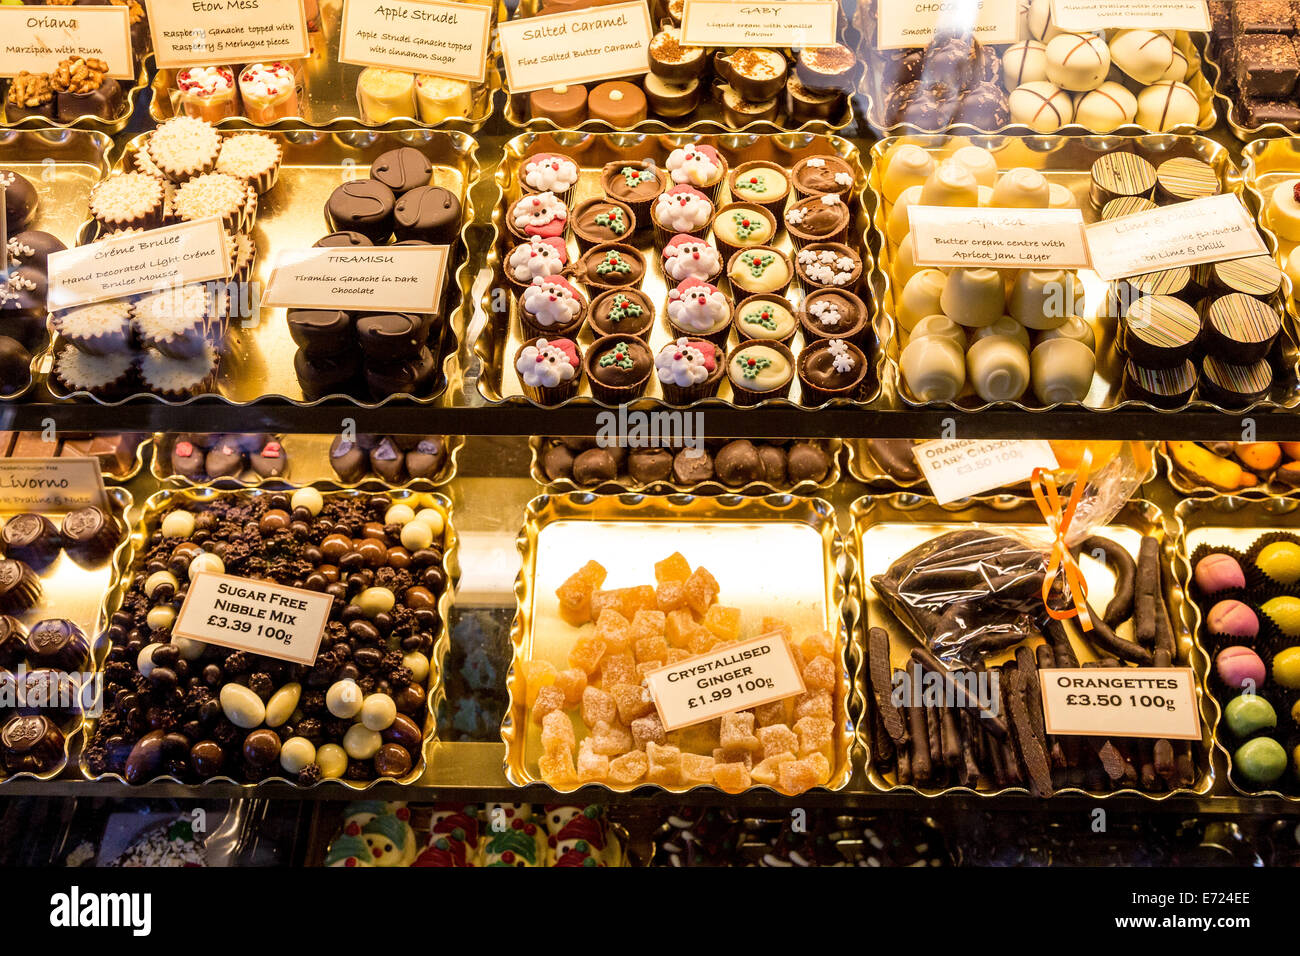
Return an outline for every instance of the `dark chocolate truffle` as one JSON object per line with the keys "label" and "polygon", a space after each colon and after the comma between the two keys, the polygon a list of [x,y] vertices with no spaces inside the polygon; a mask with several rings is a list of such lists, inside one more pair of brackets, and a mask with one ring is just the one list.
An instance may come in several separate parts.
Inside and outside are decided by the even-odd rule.
{"label": "dark chocolate truffle", "polygon": [[354,231],[364,235],[376,244],[384,244],[393,236],[393,217],[396,200],[391,190],[376,180],[365,179],[348,182],[336,188],[327,201],[325,211],[327,226],[334,231]]}
{"label": "dark chocolate truffle", "polygon": [[732,487],[740,487],[763,478],[764,470],[758,452],[752,442],[742,439],[730,442],[720,449],[714,459],[714,468],[718,478],[725,484]]}
{"label": "dark chocolate truffle", "polygon": [[66,513],[62,521],[60,531],[65,547],[71,552],[90,559],[101,559],[112,551],[120,538],[115,520],[100,507],[89,506]]}
{"label": "dark chocolate truffle", "polygon": [[563,442],[549,445],[542,453],[540,462],[542,472],[546,477],[548,481],[556,481],[572,479],[575,454]]}
{"label": "dark chocolate truffle", "polygon": [[652,448],[648,449],[634,449],[629,452],[627,463],[628,476],[637,484],[646,485],[669,481],[672,474],[673,458],[670,452],[661,448]]}
{"label": "dark chocolate truffle", "polygon": [[423,436],[414,447],[406,451],[406,468],[411,479],[418,478],[432,479],[437,477],[446,459],[446,444],[442,436]]}
{"label": "dark chocolate truffle", "polygon": [[395,208],[395,233],[398,240],[419,240],[433,244],[452,244],[460,230],[461,204],[456,195],[443,187],[433,186],[423,186],[409,191],[398,199]]}
{"label": "dark chocolate truffle", "polygon": [[61,547],[58,531],[50,520],[43,515],[35,513],[21,513],[8,520],[0,534],[7,557],[21,561],[34,568],[41,568],[50,563],[57,555]]}
{"label": "dark chocolate truffle", "polygon": [[830,458],[820,446],[807,442],[796,442],[791,447],[787,455],[789,479],[793,485],[804,481],[821,482],[826,478],[830,470]]}
{"label": "dark chocolate truffle", "polygon": [[395,195],[400,196],[416,188],[429,185],[433,172],[433,164],[421,151],[412,147],[400,147],[381,154],[371,165],[370,176],[388,187]]}
{"label": "dark chocolate truffle", "polygon": [[49,667],[68,672],[81,671],[90,660],[90,645],[85,635],[77,625],[67,619],[47,619],[37,623],[30,629],[27,641],[28,661],[35,666]]}
{"label": "dark chocolate truffle", "polygon": [[614,481],[618,476],[618,466],[614,459],[605,448],[594,448],[583,452],[575,458],[573,465],[573,478],[576,483],[585,487],[591,487],[607,481]]}
{"label": "dark chocolate truffle", "polygon": [[713,478],[714,474],[714,466],[712,456],[705,450],[686,448],[678,451],[673,460],[673,473],[675,481],[679,484],[688,486],[695,485]]}
{"label": "dark chocolate truffle", "polygon": [[338,436],[332,441],[329,452],[330,466],[344,483],[356,483],[368,473],[369,467],[366,452],[356,443]]}
{"label": "dark chocolate truffle", "polygon": [[400,484],[405,480],[404,465],[404,456],[390,437],[383,437],[369,453],[369,461],[371,469],[382,479],[391,484]]}

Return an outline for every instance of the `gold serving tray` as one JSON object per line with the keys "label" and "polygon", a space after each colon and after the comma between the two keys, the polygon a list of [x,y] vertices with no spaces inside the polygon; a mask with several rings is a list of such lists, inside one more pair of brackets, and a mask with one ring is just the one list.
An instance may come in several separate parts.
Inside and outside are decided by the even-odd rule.
{"label": "gold serving tray", "polygon": [[[57,120],[43,117],[27,117],[14,122],[0,119],[0,129],[16,131],[92,131],[114,136],[122,132],[130,123],[135,114],[139,94],[149,86],[149,78],[153,63],[153,53],[149,52],[141,57],[137,73],[133,81],[119,80],[123,93],[123,109],[120,115],[110,120],[105,120],[94,116],[84,115],[70,123],[64,123]],[[5,113],[0,105],[0,118]]]}
{"label": "gold serving tray", "polygon": [[[696,142],[713,146],[725,156],[731,169],[746,161],[769,160],[789,169],[806,156],[839,155],[856,170],[861,170],[861,157],[854,143],[839,137],[792,133],[771,135],[605,134],[562,132],[551,134],[525,133],[510,139],[496,174],[498,196],[492,219],[495,235],[489,249],[487,266],[493,276],[478,303],[488,319],[473,346],[483,365],[478,381],[479,392],[489,403],[532,403],[524,395],[514,365],[514,356],[525,340],[518,314],[518,299],[502,274],[502,264],[516,243],[503,224],[508,205],[520,197],[516,173],[526,157],[543,152],[566,154],[580,162],[580,180],[571,190],[570,207],[600,194],[599,173],[606,162],[652,158],[661,166],[670,152],[680,144]],[[646,258],[647,270],[641,289],[655,305],[657,319],[650,333],[649,346],[652,355],[674,339],[665,312],[670,283],[665,280],[653,232],[638,233],[631,242]],[[826,405],[857,405],[870,403],[878,396],[884,368],[884,349],[876,348],[874,356],[865,348],[876,381],[867,381],[862,399],[834,399]],[[864,265],[859,295],[872,313],[873,330],[879,343],[885,340],[867,289],[872,252],[864,241],[857,246]],[[724,375],[718,395],[681,408],[733,407],[731,385]],[[657,378],[652,373],[644,395],[627,403],[633,407],[665,405]],[[866,193],[854,190],[859,208],[849,227],[849,245],[868,221]],[[560,404],[609,407],[593,398],[585,375],[577,396]],[[802,390],[796,374],[788,399],[768,399],[758,404],[768,406],[797,405]],[[772,245],[789,256],[794,248],[783,227]],[[595,340],[589,325],[575,338],[583,354]],[[792,280],[786,296],[796,308],[803,301],[797,280]],[[805,338],[800,329],[790,348],[797,362]],[[724,266],[724,275],[714,284],[732,297]],[[569,238],[570,260],[576,260],[577,242]],[[733,329],[728,348],[739,343]],[[720,196],[717,209],[729,202]]]}
{"label": "gold serving tray", "polygon": [[[861,497],[851,506],[854,552],[858,570],[855,587],[862,611],[858,620],[858,643],[864,647],[868,627],[879,626],[889,632],[892,667],[902,668],[908,665],[910,650],[918,644],[880,600],[870,580],[910,550],[935,536],[981,523],[1010,534],[1026,534],[1040,538],[1048,533],[1033,499],[1004,496],[1001,500],[982,497],[970,499],[962,509],[948,510],[937,506],[933,498],[897,494]],[[1157,794],[1134,789],[1092,792],[1075,787],[1061,787],[1056,793],[1085,793],[1101,799],[1121,793],[1158,801],[1179,794],[1208,794],[1215,777],[1210,760],[1217,706],[1203,686],[1210,662],[1186,621],[1184,581],[1174,573],[1179,544],[1178,523],[1167,521],[1155,504],[1133,498],[1101,532],[1135,554],[1141,537],[1147,533],[1160,539],[1162,567],[1178,651],[1176,665],[1193,667],[1198,681],[1198,703],[1202,720],[1202,749],[1195,754],[1197,781],[1193,789],[1181,788]],[[867,776],[873,785],[887,791],[905,790],[931,797],[954,792],[974,793],[982,797],[1027,792],[1025,786],[995,789],[991,781],[984,781],[980,789],[964,787],[937,788],[902,786],[869,762]],[[1084,555],[1080,564],[1089,585],[1089,603],[1101,608],[1113,597],[1114,576],[1092,557]],[[1081,663],[1099,659],[1092,647],[1071,637]],[[870,729],[865,720],[859,723],[859,743],[869,751]],[[1000,663],[1014,656],[1010,650],[986,658],[990,664]],[[1126,623],[1120,630],[1123,637],[1132,627]]]}
{"label": "gold serving tray", "polygon": [[[1258,213],[1239,169],[1234,165],[1226,148],[1205,137],[1156,134],[1133,138],[1090,136],[969,137],[930,135],[898,137],[877,142],[871,149],[870,185],[876,200],[871,239],[879,250],[873,281],[878,290],[881,325],[887,325],[888,367],[884,392],[908,408],[948,408],[971,412],[992,408],[1039,412],[1057,408],[1079,408],[1078,404],[1031,405],[1023,401],[984,403],[968,386],[955,402],[919,403],[907,390],[898,365],[901,332],[895,319],[892,271],[896,249],[885,233],[891,205],[883,199],[880,178],[884,156],[900,143],[917,144],[941,159],[965,145],[983,145],[996,155],[1000,172],[1023,166],[1041,171],[1050,182],[1060,183],[1073,191],[1087,223],[1097,220],[1088,198],[1091,165],[1101,156],[1120,148],[1135,152],[1158,164],[1169,158],[1191,156],[1210,164],[1218,173],[1223,190],[1239,196],[1250,211]],[[1117,343],[1118,320],[1103,316],[1107,286],[1091,269],[1077,270],[1086,294],[1085,310],[1097,337],[1097,367],[1091,388],[1081,407],[1092,410],[1139,409],[1174,415],[1181,410],[1209,410],[1230,414],[1244,414],[1252,410],[1290,408],[1300,404],[1300,354],[1291,322],[1282,322],[1283,371],[1276,368],[1273,386],[1268,396],[1241,409],[1226,409],[1200,397],[1177,409],[1165,409],[1121,395],[1125,358]],[[1264,230],[1265,244],[1274,247],[1273,237]]]}
{"label": "gold serving tray", "polygon": [[[587,560],[599,560],[611,573],[606,585],[620,587],[654,581],[653,563],[678,550],[695,566],[708,567],[721,584],[720,600],[744,610],[751,631],[758,616],[768,614],[788,620],[796,634],[824,631],[835,635],[844,655],[836,696],[836,754],[827,790],[843,790],[852,775],[853,728],[850,712],[862,713],[863,690],[860,654],[849,638],[858,609],[844,582],[851,570],[832,506],[822,499],[775,495],[759,498],[637,495],[602,496],[578,493],[539,497],[529,503],[516,544],[523,560],[516,584],[517,609],[511,631],[513,658],[507,685],[510,698],[501,729],[506,748],[505,776],[516,786],[539,784],[540,728],[528,718],[522,663],[540,657],[564,663],[571,643],[582,631],[560,620],[553,592]],[[774,580],[754,573],[737,555],[753,551],[752,536],[757,530],[767,535],[786,570],[780,571],[780,599],[773,594]],[[622,792],[638,789],[683,792],[691,786],[667,788],[647,783],[628,788],[597,783],[592,790]]]}
{"label": "gold serving tray", "polygon": [[1280,499],[1300,496],[1300,489],[1272,481],[1248,488],[1237,489],[1230,492],[1209,485],[1199,484],[1179,467],[1168,450],[1166,441],[1157,442],[1159,460],[1163,463],[1163,471],[1171,487],[1181,495],[1188,497],[1227,496],[1237,499]]}
{"label": "gold serving tray", "polygon": [[[222,351],[214,391],[171,403],[145,391],[123,400],[107,401],[83,392],[68,393],[50,373],[50,392],[58,399],[74,398],[111,406],[140,398],[176,406],[214,400],[230,405],[248,405],[265,398],[283,398],[301,407],[339,400],[370,409],[391,402],[431,404],[461,376],[456,356],[470,274],[467,232],[476,215],[471,195],[480,171],[475,140],[466,133],[423,130],[384,131],[355,129],[331,132],[266,130],[283,145],[284,159],[277,184],[261,198],[253,237],[258,248],[252,280],[257,289],[266,289],[276,250],[310,246],[329,233],[322,210],[330,194],[342,183],[367,176],[370,163],[383,152],[403,145],[421,149],[435,164],[433,183],[457,193],[462,203],[461,239],[452,245],[447,266],[437,380],[425,397],[390,396],[380,401],[364,401],[342,393],[311,400],[305,398],[292,364],[297,347],[292,341],[283,309],[263,308],[252,324],[232,321]],[[126,143],[116,168],[129,169],[132,156],[146,138],[143,134]],[[58,335],[41,356],[41,367],[49,374],[60,343]]]}
{"label": "gold serving tray", "polygon": [[570,479],[550,480],[541,468],[541,455],[550,439],[545,436],[530,436],[530,475],[550,493],[580,492],[606,494],[629,492],[648,494],[681,494],[704,495],[720,494],[743,495],[764,495],[775,494],[810,495],[833,488],[841,479],[840,449],[846,443],[839,439],[808,439],[824,448],[830,458],[832,466],[822,481],[805,480],[788,487],[777,487],[764,480],[756,481],[737,487],[729,486],[716,479],[694,484],[683,484],[673,481],[638,483],[628,475],[620,476],[617,480],[590,487],[581,485]]}
{"label": "gold serving tray", "polygon": [[446,436],[446,460],[440,472],[433,480],[422,478],[410,480],[400,486],[393,486],[372,475],[354,483],[342,482],[328,463],[329,450],[336,434],[315,434],[285,433],[277,436],[290,463],[286,475],[274,478],[264,478],[249,469],[237,476],[197,481],[180,475],[171,470],[171,454],[182,433],[160,432],[153,435],[155,450],[151,467],[152,476],[166,487],[277,487],[311,485],[324,489],[354,489],[361,488],[391,490],[397,487],[415,491],[429,490],[449,484],[455,478],[458,456],[465,443],[465,436]]}
{"label": "gold serving tray", "polygon": [[[430,656],[430,671],[425,685],[427,706],[424,727],[424,738],[420,756],[406,775],[395,780],[398,784],[408,785],[418,780],[426,770],[430,742],[436,738],[437,713],[444,700],[443,663],[450,644],[449,618],[459,575],[458,551],[459,541],[453,522],[451,499],[441,494],[432,494],[433,500],[446,514],[442,568],[447,576],[447,585],[438,600],[439,627]],[[118,550],[116,583],[105,600],[102,620],[106,620],[120,607],[132,584],[137,566],[144,558],[149,548],[149,539],[160,523],[162,513],[174,505],[189,502],[200,505],[221,497],[265,495],[272,492],[260,489],[225,490],[206,487],[202,488],[160,490],[144,501],[125,545]],[[257,783],[241,783],[226,775],[218,775],[194,786],[199,789],[209,782],[232,784],[252,793],[263,783],[274,782],[296,786],[296,782],[277,774]],[[361,793],[390,778],[379,778],[365,783],[340,779],[323,779],[311,787],[339,787]],[[93,774],[87,764],[83,747],[80,762],[81,775],[90,780],[109,780],[125,785],[125,778],[117,773]],[[342,490],[321,489],[327,500],[336,497],[356,497],[370,493],[354,489]],[[422,493],[401,490],[388,492],[395,502],[409,501]],[[86,721],[85,738],[88,745],[94,738],[98,720]],[[161,775],[147,782],[181,783],[173,775]]]}

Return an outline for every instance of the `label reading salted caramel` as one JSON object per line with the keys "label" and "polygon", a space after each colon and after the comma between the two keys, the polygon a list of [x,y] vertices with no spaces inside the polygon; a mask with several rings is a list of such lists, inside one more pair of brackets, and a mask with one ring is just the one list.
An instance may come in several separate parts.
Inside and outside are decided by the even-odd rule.
{"label": "label reading salted caramel", "polygon": [[1050,734],[1197,740],[1202,738],[1194,688],[1195,677],[1191,668],[1120,668],[1042,669],[1039,673],[1046,732]]}
{"label": "label reading salted caramel", "polygon": [[682,17],[681,43],[687,46],[714,47],[824,47],[836,44],[839,9],[837,0],[794,0],[790,2],[753,3],[734,0],[686,0]]}
{"label": "label reading salted caramel", "polygon": [[483,5],[435,0],[344,0],[341,22],[339,60],[348,63],[427,74],[478,83],[484,82],[493,8]]}
{"label": "label reading salted caramel", "polygon": [[24,71],[35,73],[53,73],[61,61],[74,57],[102,60],[108,67],[108,77],[132,80],[136,74],[131,40],[129,12],[125,6],[0,6],[0,69],[0,76],[13,77]]}
{"label": "label reading salted caramel", "polygon": [[1039,467],[1053,472],[1059,465],[1050,443],[1044,440],[960,440],[940,439],[917,444],[913,450],[916,461],[939,504],[944,504],[991,490],[1028,480]]}
{"label": "label reading salted caramel", "polygon": [[645,678],[665,731],[670,731],[804,693],[804,684],[785,638],[778,633],[728,644],[724,648],[649,672]]}
{"label": "label reading salted caramel", "polygon": [[1212,28],[1206,0],[1052,0],[1052,20],[1061,29],[1067,31],[1085,31],[1122,28],[1127,29],[1142,28],[1207,32]]}
{"label": "label reading salted caramel", "polygon": [[55,311],[172,287],[228,279],[231,273],[231,254],[220,216],[206,218],[136,234],[121,235],[51,254],[48,266],[48,308]]}
{"label": "label reading salted caramel", "polygon": [[649,71],[649,45],[653,30],[646,0],[602,6],[569,13],[519,19],[501,23],[497,30],[506,72],[506,85],[512,93],[529,92],[550,87],[573,85],[644,74]]}
{"label": "label reading salted caramel", "polygon": [[877,49],[924,47],[940,32],[953,32],[959,35],[969,35],[985,44],[1010,43],[1019,39],[1020,15],[1018,0],[924,0],[891,0],[878,3]]}
{"label": "label reading salted caramel", "polygon": [[1093,268],[1100,278],[1107,281],[1179,267],[1267,254],[1267,249],[1251,217],[1237,196],[1228,193],[1180,203],[1116,219],[1092,223],[1084,228]]}
{"label": "label reading salted caramel", "polygon": [[909,205],[907,209],[913,242],[916,265],[931,267],[1020,267],[1074,269],[1088,267],[1089,261],[1083,235],[1083,217],[1078,209],[971,208]]}
{"label": "label reading salted caramel", "polygon": [[306,58],[311,53],[303,0],[145,0],[157,63],[160,68],[179,68],[202,65],[225,65]]}
{"label": "label reading salted caramel", "polygon": [[172,635],[307,665],[314,663],[334,598],[328,594],[283,586],[267,581],[250,579],[204,571],[191,578],[189,590],[172,628]]}
{"label": "label reading salted caramel", "polygon": [[262,307],[406,312],[421,314],[439,313],[449,246],[427,246],[358,248],[317,248],[278,251],[261,302]]}
{"label": "label reading salted caramel", "polygon": [[0,458],[0,494],[9,512],[52,512],[69,511],[92,506],[107,508],[108,502],[99,461],[92,458]]}

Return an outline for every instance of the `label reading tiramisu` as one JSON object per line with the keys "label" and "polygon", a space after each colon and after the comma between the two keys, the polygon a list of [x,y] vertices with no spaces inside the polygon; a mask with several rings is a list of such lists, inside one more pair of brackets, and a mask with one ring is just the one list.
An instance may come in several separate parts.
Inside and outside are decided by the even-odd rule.
{"label": "label reading tiramisu", "polygon": [[836,43],[839,9],[838,0],[792,0],[788,2],[749,2],[733,0],[685,0],[682,22],[681,42],[687,46],[712,47],[826,47]]}
{"label": "label reading tiramisu", "polygon": [[1075,31],[1146,28],[1206,32],[1212,27],[1206,0],[1052,0],[1052,22],[1062,30]]}
{"label": "label reading tiramisu", "polygon": [[1010,43],[1018,40],[1020,29],[1019,0],[933,0],[891,0],[878,3],[877,49],[894,49],[926,46],[938,33],[947,32],[973,37],[985,44]]}
{"label": "label reading tiramisu", "polygon": [[506,74],[506,85],[511,92],[518,93],[645,74],[649,71],[649,46],[653,31],[646,0],[602,6],[564,14],[517,19],[499,24],[498,33]]}
{"label": "label reading tiramisu", "polygon": [[340,30],[340,62],[427,74],[478,83],[484,82],[493,8],[483,5],[432,0],[344,0]]}
{"label": "label reading tiramisu", "polygon": [[334,598],[329,594],[282,586],[269,581],[251,579],[204,571],[193,576],[184,602],[172,628],[172,635],[310,666],[314,662]]}
{"label": "label reading tiramisu", "polygon": [[309,56],[310,48],[303,0],[146,0],[149,22],[157,64],[161,68],[181,68],[200,65],[224,65],[299,59]]}
{"label": "label reading tiramisu", "polygon": [[1038,672],[1043,704],[1045,728],[1048,734],[1200,740],[1202,736],[1195,692],[1195,677],[1191,668],[1120,668],[1044,669]]}
{"label": "label reading tiramisu", "polygon": [[439,313],[449,246],[429,246],[354,248],[315,248],[278,251],[260,305],[271,308],[335,309],[430,314]]}
{"label": "label reading tiramisu", "polygon": [[131,41],[129,10],[124,6],[18,6],[2,5],[0,9],[0,76],[15,77],[21,72],[54,73],[61,61],[76,57],[99,60],[108,66],[107,75],[117,79],[134,79],[136,73]]}
{"label": "label reading tiramisu", "polygon": [[1083,217],[1078,209],[971,208],[909,205],[907,209],[917,265],[929,267],[996,267],[1077,269],[1089,266],[1087,248],[1083,240]]}

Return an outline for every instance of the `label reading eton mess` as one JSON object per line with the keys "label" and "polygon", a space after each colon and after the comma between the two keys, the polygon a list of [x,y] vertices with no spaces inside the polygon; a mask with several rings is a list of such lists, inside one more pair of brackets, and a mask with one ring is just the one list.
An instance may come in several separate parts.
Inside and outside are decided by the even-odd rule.
{"label": "label reading eton mess", "polygon": [[263,307],[386,311],[435,314],[439,312],[449,246],[432,246],[353,248],[317,248],[278,251],[261,303]]}
{"label": "label reading eton mess", "polygon": [[716,47],[824,47],[836,44],[839,9],[837,0],[794,0],[790,2],[749,3],[732,0],[685,0],[680,41],[687,46]]}
{"label": "label reading eton mess", "polygon": [[[960,35],[970,35],[986,44],[1011,43],[1019,39],[1020,23],[1019,0],[977,0],[973,4],[968,0],[894,0],[878,4],[877,49],[894,49],[926,46],[940,31],[951,30]],[[973,7],[975,23],[970,24]]]}
{"label": "label reading eton mess", "polygon": [[939,504],[944,504],[1001,487],[1028,480],[1037,468],[1055,471],[1059,465],[1049,441],[1042,440],[955,440],[939,439],[918,444],[912,449],[918,464]]}
{"label": "label reading eton mess", "polygon": [[310,48],[303,0],[145,0],[157,63],[160,68],[181,68],[190,66],[243,64],[271,60],[303,59],[309,55]]}
{"label": "label reading eton mess", "polygon": [[268,581],[250,579],[204,571],[192,577],[188,592],[172,629],[173,635],[309,666],[314,663],[333,601],[329,594],[282,586]]}
{"label": "label reading eton mess", "polygon": [[220,216],[202,219],[135,234],[125,234],[51,254],[48,267],[48,308],[55,311],[177,286],[228,279],[232,271],[231,254]]}
{"label": "label reading eton mess", "polygon": [[6,509],[13,512],[46,512],[69,511],[92,506],[108,508],[108,501],[99,460],[90,458],[2,458],[0,462],[0,495],[4,500]]}
{"label": "label reading eton mess", "polygon": [[13,77],[24,71],[36,73],[53,73],[61,61],[74,57],[102,60],[109,67],[108,76],[119,79],[134,79],[136,73],[131,41],[129,11],[125,6],[5,6],[0,6],[0,75]]}
{"label": "label reading eton mess", "polygon": [[1191,668],[1120,668],[1044,669],[1039,671],[1046,732],[1050,734],[1196,740],[1202,738],[1194,688],[1195,677]]}
{"label": "label reading eton mess", "polygon": [[1116,219],[1093,223],[1085,227],[1085,235],[1094,271],[1106,281],[1184,266],[1231,260],[1269,253],[1250,215],[1236,195],[1224,194],[1180,203]]}
{"label": "label reading eton mess", "polygon": [[971,208],[909,205],[907,209],[917,265],[939,267],[957,266],[976,267],[1045,267],[1067,269],[1085,268],[1089,265],[1082,214],[1079,209],[1059,209]]}
{"label": "label reading eton mess", "polygon": [[670,731],[804,693],[804,683],[785,638],[778,633],[729,644],[725,648],[648,672],[646,680],[664,729]]}
{"label": "label reading eton mess", "polygon": [[339,61],[347,63],[428,74],[476,83],[484,82],[493,8],[482,5],[434,0],[344,0],[341,22]]}
{"label": "label reading eton mess", "polygon": [[1066,31],[1086,31],[1116,28],[1132,29],[1137,28],[1181,30],[1206,33],[1212,28],[1206,0],[1052,0],[1052,20],[1059,28]]}
{"label": "label reading eton mess", "polygon": [[512,93],[522,93],[550,87],[574,85],[645,74],[649,71],[649,46],[653,31],[646,0],[608,5],[569,13],[519,19],[498,24],[498,34],[506,71],[506,86]]}

